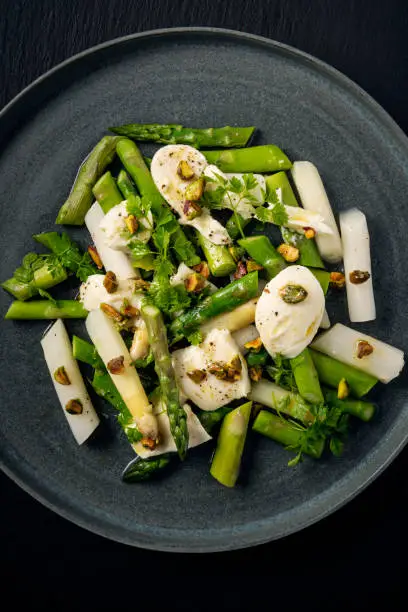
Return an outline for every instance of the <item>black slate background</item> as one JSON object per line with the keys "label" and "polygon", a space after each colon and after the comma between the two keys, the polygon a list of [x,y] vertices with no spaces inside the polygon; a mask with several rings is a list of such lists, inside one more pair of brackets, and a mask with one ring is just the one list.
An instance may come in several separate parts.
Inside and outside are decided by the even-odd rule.
{"label": "black slate background", "polygon": [[[0,593],[3,604],[12,596],[9,605],[25,604],[30,609],[105,609],[124,605],[151,610],[165,607],[169,610],[240,609],[325,610],[406,610],[407,563],[405,549],[408,544],[408,452],[406,448],[389,468],[356,499],[330,517],[304,531],[281,540],[249,550],[209,555],[187,555],[150,552],[111,542],[75,526],[41,506],[6,477],[0,473]],[[36,77],[73,54],[96,44],[125,34],[162,27],[198,25],[225,27],[259,34],[296,46],[335,66],[368,91],[393,117],[408,134],[408,0],[220,0],[0,0],[0,108]]]}

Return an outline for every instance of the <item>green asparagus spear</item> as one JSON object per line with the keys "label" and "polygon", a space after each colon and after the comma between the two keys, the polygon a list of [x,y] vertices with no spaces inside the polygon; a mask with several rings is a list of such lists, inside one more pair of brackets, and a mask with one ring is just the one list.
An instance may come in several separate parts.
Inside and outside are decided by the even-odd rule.
{"label": "green asparagus spear", "polygon": [[248,398],[263,405],[273,409],[283,414],[287,415],[308,425],[314,422],[315,418],[312,413],[311,408],[299,394],[293,393],[283,388],[268,380],[262,379],[258,382],[253,383]]}
{"label": "green asparagus spear", "polygon": [[311,356],[308,348],[305,348],[297,357],[290,359],[290,363],[299,393],[305,400],[313,404],[321,404],[324,400],[317,373]]}
{"label": "green asparagus spear", "polygon": [[202,148],[225,147],[245,147],[251,138],[255,128],[253,127],[232,127],[228,126],[217,128],[187,128],[177,124],[129,124],[115,127],[108,128],[113,132],[119,135],[125,136],[137,141],[145,141],[163,144],[187,144],[199,149]]}
{"label": "green asparagus spear", "polygon": [[242,456],[252,407],[252,402],[247,402],[227,414],[223,420],[218,438],[216,450],[212,462],[210,472],[213,477],[226,487],[234,487],[238,478]]}
{"label": "green asparagus spear", "polygon": [[349,386],[351,392],[355,397],[360,398],[368,393],[373,386],[379,381],[371,375],[346,364],[340,362],[330,357],[309,348],[320,382],[331,387],[337,388],[339,383],[342,379],[346,380]]}
{"label": "green asparagus spear", "polygon": [[361,400],[356,400],[351,398],[339,399],[335,390],[326,388],[322,390],[326,401],[330,406],[334,406],[340,408],[345,412],[358,418],[366,422],[369,422],[375,414],[376,411],[375,404]]}
{"label": "green asparagus spear", "polygon": [[305,430],[290,422],[265,410],[261,410],[254,421],[252,429],[257,432],[270,438],[288,447],[298,448],[302,448],[302,452],[307,454],[314,458],[320,458],[324,449],[325,441],[323,437],[319,438],[312,438],[305,443]]}
{"label": "green asparagus spear", "polygon": [[18,300],[24,301],[39,294],[39,290],[46,290],[64,281],[67,277],[67,273],[63,266],[57,264],[51,273],[48,266],[46,257],[32,253],[28,253],[24,258],[21,266],[15,270],[13,277],[3,282],[1,286]]}
{"label": "green asparagus spear", "polygon": [[146,165],[142,155],[140,151],[134,142],[126,138],[121,138],[118,143],[117,148],[117,153],[123,164],[126,170],[133,180],[141,196],[145,197],[152,209],[152,212],[157,215],[160,214],[165,203],[154,182],[149,170]]}
{"label": "green asparagus spear", "polygon": [[188,335],[199,327],[202,323],[219,314],[230,311],[258,295],[258,272],[252,272],[239,279],[236,280],[215,292],[204,299],[195,307],[182,314],[175,320],[171,323],[170,330],[175,338],[181,338]]}
{"label": "green asparagus spear", "polygon": [[234,272],[236,268],[236,264],[227,247],[223,245],[215,245],[208,240],[197,231],[196,233],[199,245],[201,247],[210,269],[211,274],[216,277],[228,276],[230,273]]}
{"label": "green asparagus spear", "polygon": [[320,284],[322,288],[324,294],[326,295],[329,287],[330,281],[330,274],[328,271],[316,268],[309,268],[310,272],[312,272]]}
{"label": "green asparagus spear", "polygon": [[84,218],[92,203],[93,199],[92,189],[96,182],[103,173],[106,168],[113,160],[116,154],[116,146],[121,138],[117,136],[105,136],[93,149],[80,168],[71,191],[66,201],[61,208],[56,219],[56,224],[81,225],[84,223]]}
{"label": "green asparagus spear", "polygon": [[161,456],[144,459],[138,457],[132,460],[126,467],[122,474],[122,480],[126,482],[139,482],[144,481],[159,473],[171,462],[171,455],[161,455]]}
{"label": "green asparagus spear", "polygon": [[204,151],[204,155],[209,163],[217,165],[221,171],[229,173],[251,173],[249,172],[262,173],[275,172],[279,170],[286,170],[291,168],[292,164],[285,154],[276,145],[263,145],[239,149]]}
{"label": "green asparagus spear", "polygon": [[124,199],[126,199],[132,195],[138,195],[137,191],[130,178],[126,171],[122,169],[119,173],[117,179],[117,185]]}
{"label": "green asparagus spear", "polygon": [[251,219],[245,219],[238,213],[233,213],[226,223],[226,228],[228,233],[233,240],[237,239],[241,234],[241,230],[244,230],[246,226],[250,223]]}
{"label": "green asparagus spear", "polygon": [[40,300],[38,301],[24,302],[14,301],[10,306],[5,316],[5,319],[27,320],[40,319],[72,318],[85,319],[89,312],[84,308],[81,302],[73,300],[58,300],[56,305],[48,300]]}
{"label": "green asparagus spear", "polygon": [[93,194],[101,207],[105,214],[115,206],[120,203],[123,199],[119,190],[110,172],[108,170],[95,184],[92,190]]}
{"label": "green asparagus spear", "polygon": [[73,335],[72,339],[72,343],[73,355],[75,359],[82,362],[92,366],[95,370],[96,369],[104,371],[105,367],[103,362],[96,350],[94,345],[82,339],[75,335]]}
{"label": "green asparagus spear", "polygon": [[232,406],[228,405],[219,408],[214,411],[208,411],[200,410],[197,415],[202,425],[209,434],[213,431],[216,426],[220,423],[227,414],[233,410]]}
{"label": "green asparagus spear", "polygon": [[247,252],[256,262],[264,267],[267,273],[269,279],[271,279],[284,269],[286,267],[286,263],[281,255],[276,251],[271,242],[265,235],[258,235],[238,240],[238,244],[244,248]]}
{"label": "green asparagus spear", "polygon": [[[313,239],[307,239],[304,235],[289,229],[282,226],[281,231],[283,239],[286,243],[298,248],[300,253],[300,257],[297,263],[304,266],[318,268],[323,268],[325,267],[322,261],[315,242]],[[271,192],[275,193],[277,188],[281,188],[282,198],[285,205],[297,207],[298,203],[287,176],[283,171],[270,176],[266,177],[266,183],[267,193]]]}
{"label": "green asparagus spear", "polygon": [[163,399],[166,405],[168,418],[170,423],[170,428],[180,459],[185,459],[187,453],[189,436],[188,432],[186,412],[180,403],[178,388],[173,368],[168,346],[166,328],[160,310],[155,306],[151,304],[143,304],[141,311],[148,333],[149,341],[155,362],[155,369],[159,379]]}

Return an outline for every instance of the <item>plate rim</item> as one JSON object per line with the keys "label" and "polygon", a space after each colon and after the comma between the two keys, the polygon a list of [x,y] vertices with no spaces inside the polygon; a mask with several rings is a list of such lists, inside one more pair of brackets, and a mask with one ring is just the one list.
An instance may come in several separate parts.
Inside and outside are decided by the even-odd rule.
{"label": "plate rim", "polygon": [[[216,538],[205,542],[207,530],[202,530],[202,536],[196,537],[200,530],[183,530],[143,527],[137,531],[131,531],[127,526],[120,535],[117,524],[90,515],[87,510],[79,516],[74,506],[67,508],[53,501],[58,495],[34,478],[27,461],[18,454],[19,464],[12,466],[13,460],[6,461],[4,449],[0,454],[0,467],[17,485],[47,508],[73,523],[91,532],[118,542],[146,549],[171,552],[215,552],[242,549],[273,541],[300,531],[330,515],[356,497],[390,465],[408,442],[408,432],[398,431],[394,421],[385,437],[366,455],[364,465],[359,464],[353,468],[352,480],[356,483],[351,492],[336,491],[327,505],[319,504],[317,513],[312,507],[311,515],[297,521],[289,520],[289,525],[272,526],[271,517],[238,526],[216,530]],[[224,28],[197,26],[153,29],[115,38],[88,48],[66,59],[42,74],[24,88],[0,110],[0,124],[7,120],[6,116],[56,73],[100,51],[116,47],[128,42],[167,37],[176,35],[189,36],[195,33],[214,38],[232,39],[283,53],[295,60],[301,61],[337,83],[358,99],[393,135],[408,154],[408,137],[387,111],[369,94],[349,77],[329,64],[310,54],[285,43],[247,32]],[[301,509],[309,503],[307,502],[280,515],[305,514]],[[330,494],[330,487],[308,502],[310,503]],[[391,452],[385,452],[384,445],[389,446],[395,441]],[[348,472],[337,485],[351,477]],[[181,533],[186,544],[181,543]],[[166,541],[160,541],[160,533]],[[146,532],[150,533],[146,542]]]}

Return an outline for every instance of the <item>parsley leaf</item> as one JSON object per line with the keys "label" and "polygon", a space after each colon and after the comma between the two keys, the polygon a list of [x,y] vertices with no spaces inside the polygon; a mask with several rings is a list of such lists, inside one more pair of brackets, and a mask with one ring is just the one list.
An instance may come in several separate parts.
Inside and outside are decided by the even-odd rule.
{"label": "parsley leaf", "polygon": [[203,339],[203,335],[200,330],[197,329],[189,335],[187,337],[188,342],[193,345],[198,345],[202,343],[204,338]]}
{"label": "parsley leaf", "polygon": [[255,214],[257,219],[263,222],[272,223],[281,226],[285,225],[288,221],[288,215],[286,211],[285,206],[280,202],[264,207],[263,206],[256,208]]}
{"label": "parsley leaf", "polygon": [[170,283],[169,277],[173,270],[173,266],[170,260],[162,258],[158,258],[153,279],[148,291],[148,296],[157,307],[166,315],[171,316],[189,307],[191,303],[191,299],[186,289],[183,284],[172,286]]}
{"label": "parsley leaf", "polygon": [[26,284],[30,283],[34,278],[34,272],[43,266],[46,261],[47,256],[35,254],[36,253],[29,253],[23,258],[22,265],[15,270],[13,276],[16,281]]}
{"label": "parsley leaf", "polygon": [[295,381],[294,375],[288,359],[284,359],[281,355],[276,355],[274,358],[274,365],[266,366],[266,370],[270,377],[274,380],[276,384],[285,388],[291,391],[297,391],[297,387]]}
{"label": "parsley leaf", "polygon": [[88,252],[82,253],[77,244],[71,240],[67,233],[63,233],[59,236],[57,232],[50,232],[49,248],[54,252],[47,257],[48,268],[52,275],[55,275],[56,270],[60,265],[71,271],[84,283],[90,275],[101,273],[92,263],[91,257]]}

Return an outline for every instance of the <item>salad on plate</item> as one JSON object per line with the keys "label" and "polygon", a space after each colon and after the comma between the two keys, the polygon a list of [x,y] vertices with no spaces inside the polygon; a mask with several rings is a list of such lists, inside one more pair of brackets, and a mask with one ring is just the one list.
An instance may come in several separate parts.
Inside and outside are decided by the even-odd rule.
{"label": "salad on plate", "polygon": [[[2,287],[15,298],[4,318],[53,320],[40,341],[48,369],[65,418],[78,444],[86,442],[100,426],[96,395],[113,405],[117,420],[135,454],[121,475],[125,482],[138,482],[165,472],[168,465],[187,459],[193,448],[213,440],[210,473],[219,483],[232,488],[237,481],[247,436],[261,434],[291,450],[290,467],[309,456],[318,460],[324,453],[343,454],[350,418],[368,423],[378,412],[368,393],[379,383],[388,384],[398,376],[404,365],[403,351],[362,332],[357,324],[376,319],[368,228],[365,214],[356,207],[339,214],[339,228],[318,170],[311,161],[291,161],[279,147],[272,145],[250,146],[254,127],[186,128],[181,125],[131,124],[109,129],[116,135],[104,135],[82,163],[71,190],[56,219],[56,225],[84,226],[85,252],[66,232],[48,231],[32,236],[48,253],[29,253]],[[332,324],[326,308],[326,295],[346,291],[349,321]],[[80,287],[73,299],[56,299],[50,291],[74,275]],[[84,334],[70,337],[63,321],[71,318],[84,319]],[[159,146],[151,159],[144,156],[136,143],[151,142]]]}

